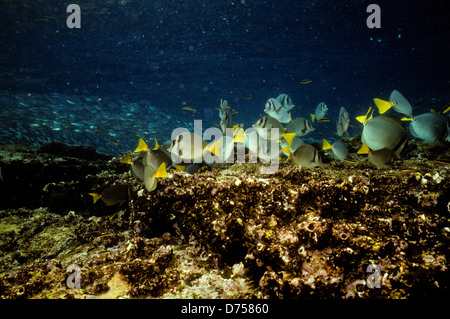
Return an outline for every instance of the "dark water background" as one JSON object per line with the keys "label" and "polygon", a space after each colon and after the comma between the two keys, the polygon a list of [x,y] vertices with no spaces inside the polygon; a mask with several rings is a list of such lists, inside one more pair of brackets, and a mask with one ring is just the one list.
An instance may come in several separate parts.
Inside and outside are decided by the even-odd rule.
{"label": "dark water background", "polygon": [[[115,154],[136,147],[138,137],[168,139],[174,127],[192,125],[192,119],[209,120],[208,125],[218,121],[217,107],[221,98],[228,100],[231,107],[239,112],[233,116],[234,121],[250,125],[262,116],[265,102],[281,93],[289,94],[296,105],[291,117],[309,117],[319,102],[324,101],[329,107],[330,123],[321,123],[311,137],[336,139],[334,122],[341,106],[346,107],[352,118],[366,112],[374,97],[387,99],[392,89],[398,89],[412,104],[421,103],[413,110],[416,115],[433,108],[440,110],[450,101],[450,72],[449,51],[450,19],[445,0],[381,1],[293,1],[230,1],[153,1],[133,0],[111,1],[45,1],[1,0],[0,7],[0,143],[18,142],[40,144],[52,139],[70,143],[90,144],[101,151]],[[371,2],[381,6],[381,29],[369,29],[366,25],[367,7]],[[68,29],[66,8],[72,2],[81,7],[81,29]],[[198,112],[180,110],[184,106],[194,107]],[[357,135],[361,128],[350,128],[350,135]],[[312,83],[303,85],[298,82],[309,78]]]}

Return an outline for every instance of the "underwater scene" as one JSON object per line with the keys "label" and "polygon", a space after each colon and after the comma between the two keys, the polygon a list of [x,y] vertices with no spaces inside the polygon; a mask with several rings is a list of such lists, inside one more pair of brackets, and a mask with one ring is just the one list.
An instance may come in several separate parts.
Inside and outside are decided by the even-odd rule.
{"label": "underwater scene", "polygon": [[[445,0],[378,1],[164,0],[39,1],[4,0],[0,5],[0,299],[242,299],[382,299],[441,298],[449,296],[450,188],[450,21]],[[176,308],[178,313],[208,313],[206,308]],[[268,308],[261,306],[250,311],[267,313]]]}

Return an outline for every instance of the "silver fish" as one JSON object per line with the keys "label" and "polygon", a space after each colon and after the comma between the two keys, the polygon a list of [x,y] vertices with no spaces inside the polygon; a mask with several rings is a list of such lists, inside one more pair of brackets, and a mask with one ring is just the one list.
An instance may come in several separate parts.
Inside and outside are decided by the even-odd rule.
{"label": "silver fish", "polygon": [[302,137],[315,130],[315,129],[312,125],[307,119],[303,118],[295,118],[289,123],[288,124],[286,128],[288,133],[295,133],[297,137]]}
{"label": "silver fish", "polygon": [[219,111],[220,123],[222,131],[225,135],[226,131],[226,128],[231,128],[233,127],[232,122],[232,117],[231,113],[230,108],[226,108],[225,105],[228,106],[228,104],[226,100],[224,100],[221,105]]}
{"label": "silver fish", "polygon": [[279,122],[284,123],[289,123],[291,120],[288,110],[288,109],[284,108],[280,101],[274,98],[270,98],[266,103],[264,112],[268,114],[270,116],[278,120]]}
{"label": "silver fish", "polygon": [[292,155],[292,159],[295,165],[299,165],[303,168],[314,168],[321,165],[322,162],[318,150],[314,147],[310,145],[304,145],[300,146]]}
{"label": "silver fish", "polygon": [[370,150],[374,151],[386,148],[394,150],[398,156],[406,144],[407,140],[406,130],[404,128],[401,122],[397,118],[387,115],[380,115],[367,121],[367,122],[364,126],[361,138],[361,142],[366,144]]}
{"label": "silver fish", "polygon": [[448,133],[447,125],[448,125],[447,121],[442,117],[436,115],[432,113],[425,113],[414,117],[411,122],[409,127],[411,133],[414,137],[419,138],[427,142],[442,142],[445,140]]}
{"label": "silver fish", "polygon": [[321,119],[324,118],[328,111],[328,109],[325,103],[323,102],[321,102],[317,105],[314,116],[312,116],[312,120],[313,124],[315,119],[317,122]]}
{"label": "silver fish", "polygon": [[282,107],[286,109],[288,112],[292,110],[295,106],[292,101],[292,100],[289,95],[285,94],[280,94],[276,99],[281,103]]}
{"label": "silver fish", "polygon": [[346,108],[342,107],[340,109],[339,117],[337,123],[337,133],[340,137],[341,136],[345,133],[346,133],[350,122],[349,115],[349,113],[344,109]]}

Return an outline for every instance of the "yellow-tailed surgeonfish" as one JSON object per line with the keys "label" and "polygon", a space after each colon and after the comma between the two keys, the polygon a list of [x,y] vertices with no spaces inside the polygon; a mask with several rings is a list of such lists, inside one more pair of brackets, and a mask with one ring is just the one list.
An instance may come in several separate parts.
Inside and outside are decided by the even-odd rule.
{"label": "yellow-tailed surgeonfish", "polygon": [[157,184],[157,178],[166,178],[168,175],[166,170],[166,166],[164,161],[162,163],[158,169],[156,170],[151,166],[150,165],[146,165],[144,171],[144,184],[147,190],[151,192],[152,191],[156,188]]}
{"label": "yellow-tailed surgeonfish", "polygon": [[337,141],[332,144],[331,144],[325,139],[323,139],[323,150],[331,150],[333,158],[340,161],[343,161],[347,158],[348,154],[348,149],[346,144],[340,140]]}
{"label": "yellow-tailed surgeonfish", "polygon": [[117,204],[121,204],[126,201],[132,199],[130,188],[127,184],[119,184],[117,185],[113,185],[104,190],[101,194],[93,193],[89,193],[93,198],[95,204],[100,198],[108,206],[116,205]]}
{"label": "yellow-tailed surgeonfish", "polygon": [[289,95],[285,94],[281,94],[275,99],[277,100],[281,103],[282,107],[286,109],[289,113],[295,106],[292,101],[292,100]]}
{"label": "yellow-tailed surgeonfish", "polygon": [[158,170],[158,169],[164,161],[167,168],[172,165],[172,160],[170,154],[161,148],[160,147],[156,139],[155,140],[155,148],[151,150],[142,138],[139,140],[139,144],[135,151],[136,152],[143,152],[142,164],[145,166],[149,165],[153,167],[154,170]]}
{"label": "yellow-tailed surgeonfish", "polygon": [[295,118],[287,125],[286,130],[289,133],[295,133],[297,137],[302,137],[315,130],[315,129],[312,125],[307,119],[303,118]]}
{"label": "yellow-tailed surgeonfish", "polygon": [[337,134],[340,136],[342,136],[347,130],[350,123],[349,114],[345,109],[346,108],[342,107],[341,106],[337,123]]}
{"label": "yellow-tailed surgeonfish", "polygon": [[130,164],[132,173],[140,180],[143,181],[144,179],[144,169],[145,167],[142,160],[142,156],[141,156],[134,160],[133,161],[129,153],[127,153],[123,159],[122,158],[121,163]]}
{"label": "yellow-tailed surgeonfish", "polygon": [[292,160],[295,165],[299,165],[303,168],[314,168],[321,165],[321,160],[319,152],[316,148],[310,145],[304,145],[300,146],[292,155]]}
{"label": "yellow-tailed surgeonfish", "polygon": [[318,121],[323,118],[324,118],[326,114],[328,111],[328,109],[325,103],[324,102],[320,102],[317,106],[315,112],[315,114],[311,114],[312,123],[314,123],[315,120]]}
{"label": "yellow-tailed surgeonfish", "polygon": [[407,117],[412,117],[412,106],[401,93],[394,89],[390,95],[389,101],[385,101],[377,98],[374,99],[374,102],[377,106],[380,114],[384,113],[391,108],[397,112],[403,114]]}
{"label": "yellow-tailed surgeonfish", "polygon": [[438,115],[431,113],[426,113],[410,118],[405,118],[401,120],[410,120],[410,126],[409,126],[411,134],[415,137],[423,140],[426,142],[443,142],[448,134],[447,127],[447,123],[446,119]]}
{"label": "yellow-tailed surgeonfish", "polygon": [[271,117],[277,120],[281,123],[289,123],[291,120],[289,112],[287,108],[284,108],[280,101],[274,98],[271,98],[266,102],[264,112],[266,113]]}
{"label": "yellow-tailed surgeonfish", "polygon": [[389,166],[391,166],[393,161],[396,156],[395,152],[392,149],[384,148],[374,151],[369,149],[369,147],[364,142],[362,146],[359,151],[358,149],[358,154],[368,154],[368,158],[369,162],[379,168],[386,168]]}
{"label": "yellow-tailed surgeonfish", "polygon": [[[294,134],[285,133],[285,129],[286,130],[278,120],[270,116],[266,116],[259,119],[253,126],[261,137],[267,140],[281,140],[282,137],[292,140]],[[272,129],[278,130],[278,134],[272,136]]]}
{"label": "yellow-tailed surgeonfish", "polygon": [[304,141],[303,141],[299,138],[295,136],[294,136],[292,140],[290,146],[289,144],[286,140],[282,140],[280,143],[280,146],[285,155],[288,156],[288,160],[292,155],[300,146],[305,145]]}
{"label": "yellow-tailed surgeonfish", "polygon": [[364,116],[357,117],[357,120],[364,124],[361,140],[362,143],[366,143],[369,148],[374,151],[386,148],[391,149],[399,156],[407,141],[406,131],[399,119],[395,117],[387,115],[380,115],[373,118],[371,114],[367,119],[370,109],[369,107],[369,112]]}
{"label": "yellow-tailed surgeonfish", "polygon": [[226,128],[232,128],[232,116],[230,108],[226,100],[221,100],[220,106],[219,109],[220,125],[223,133],[225,134],[226,130]]}

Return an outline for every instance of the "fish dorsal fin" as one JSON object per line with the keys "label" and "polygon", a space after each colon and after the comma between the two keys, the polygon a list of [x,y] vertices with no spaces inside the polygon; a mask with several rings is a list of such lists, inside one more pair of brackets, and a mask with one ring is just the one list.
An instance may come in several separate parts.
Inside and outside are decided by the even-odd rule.
{"label": "fish dorsal fin", "polygon": [[124,158],[120,161],[121,163],[130,164],[132,163],[132,161],[131,157],[129,153],[127,153]]}
{"label": "fish dorsal fin", "polygon": [[155,140],[155,148],[152,150],[158,150],[160,147],[158,143],[156,137]]}
{"label": "fish dorsal fin", "polygon": [[312,123],[314,123],[315,115],[314,114],[310,114],[312,121]]}
{"label": "fish dorsal fin", "polygon": [[149,149],[148,146],[145,141],[141,138],[140,137],[138,147],[136,148],[134,152],[138,152],[145,151]]}
{"label": "fish dorsal fin", "polygon": [[380,114],[382,114],[389,110],[393,104],[391,103],[393,102],[386,101],[376,98],[372,99],[378,108]]}
{"label": "fish dorsal fin", "polygon": [[323,139],[323,148],[321,149],[326,150],[333,148],[332,147],[332,145],[325,139]]}
{"label": "fish dorsal fin", "polygon": [[366,143],[363,143],[363,144],[359,150],[358,149],[357,154],[368,154],[370,153],[370,149],[368,147]]}
{"label": "fish dorsal fin", "polygon": [[155,171],[154,177],[160,178],[164,178],[168,177],[167,171],[166,170],[166,166],[165,162],[162,162],[162,163],[156,172]]}
{"label": "fish dorsal fin", "polygon": [[96,193],[89,193],[89,195],[93,197],[93,203],[95,204],[101,197],[102,196]]}

